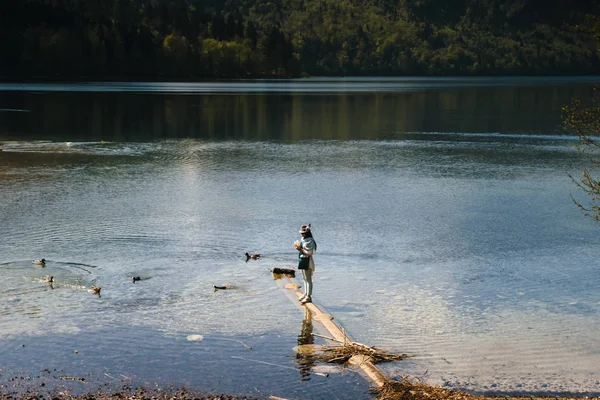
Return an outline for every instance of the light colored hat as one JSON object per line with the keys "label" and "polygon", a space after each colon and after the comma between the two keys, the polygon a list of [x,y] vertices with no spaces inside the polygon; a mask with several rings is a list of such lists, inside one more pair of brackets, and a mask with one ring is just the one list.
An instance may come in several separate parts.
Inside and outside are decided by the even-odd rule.
{"label": "light colored hat", "polygon": [[302,225],[299,231],[301,234],[305,233],[311,230],[311,224],[306,224],[308,225]]}

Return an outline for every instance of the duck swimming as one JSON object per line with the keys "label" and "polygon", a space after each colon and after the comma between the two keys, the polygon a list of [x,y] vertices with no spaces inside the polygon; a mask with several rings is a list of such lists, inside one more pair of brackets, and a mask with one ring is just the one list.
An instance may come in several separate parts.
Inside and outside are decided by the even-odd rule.
{"label": "duck swimming", "polygon": [[45,278],[45,282],[48,283],[54,283],[54,277],[52,276],[46,276]]}
{"label": "duck swimming", "polygon": [[132,277],[133,284],[134,283],[137,281],[140,281],[141,279],[141,277],[137,276],[136,276]]}
{"label": "duck swimming", "polygon": [[91,285],[90,290],[91,293],[100,295],[101,287],[96,286],[92,286]]}
{"label": "duck swimming", "polygon": [[45,266],[45,263],[46,261],[43,257],[42,259],[34,260],[31,262],[35,265]]}
{"label": "duck swimming", "polygon": [[251,259],[255,260],[259,259],[261,255],[257,253],[250,254],[246,252],[245,254],[246,258],[246,262]]}

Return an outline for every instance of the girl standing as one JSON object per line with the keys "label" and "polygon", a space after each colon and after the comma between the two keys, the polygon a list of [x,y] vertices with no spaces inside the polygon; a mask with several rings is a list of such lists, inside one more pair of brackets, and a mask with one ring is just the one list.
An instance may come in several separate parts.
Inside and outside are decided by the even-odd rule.
{"label": "girl standing", "polygon": [[307,225],[302,225],[299,232],[303,238],[299,241],[295,241],[294,246],[299,253],[299,261],[298,268],[302,273],[304,284],[304,290],[305,292],[303,296],[298,299],[303,304],[312,302],[312,293],[313,285],[312,278],[315,267],[313,258],[313,254],[317,249],[317,245],[312,235],[311,228],[311,224],[305,224]]}

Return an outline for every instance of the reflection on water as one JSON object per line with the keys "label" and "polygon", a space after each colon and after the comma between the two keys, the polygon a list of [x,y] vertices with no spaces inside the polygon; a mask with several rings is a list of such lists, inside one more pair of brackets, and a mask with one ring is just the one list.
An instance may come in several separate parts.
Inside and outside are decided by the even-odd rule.
{"label": "reflection on water", "polygon": [[340,140],[367,139],[401,139],[409,132],[544,133],[560,132],[562,107],[573,100],[589,98],[594,79],[582,78],[535,79],[525,78],[507,79],[426,79],[366,80],[362,82],[344,80],[330,84],[317,80],[255,82],[232,84],[186,84],[118,83],[65,85],[61,84],[26,85],[0,84],[0,107],[28,110],[28,113],[0,112],[0,140],[26,137],[78,143],[90,141],[144,141],[168,138],[199,138],[213,140],[235,139],[296,141],[309,139]]}
{"label": "reflection on water", "polygon": [[[367,384],[359,377],[331,376],[326,390],[310,355],[298,355],[293,346],[310,341],[311,320],[302,316],[273,281],[272,269],[293,267],[296,260],[290,248],[300,224],[310,222],[320,238],[315,300],[334,313],[337,322],[361,342],[416,356],[384,367],[392,376],[415,375],[430,383],[481,392],[555,392],[600,393],[598,380],[600,277],[597,266],[598,227],[581,216],[569,197],[577,194],[566,173],[580,171],[589,164],[564,136],[548,134],[558,122],[549,116],[580,88],[563,85],[472,88],[444,85],[411,92],[276,93],[200,95],[121,93],[19,92],[3,93],[1,108],[30,109],[31,113],[0,112],[0,227],[0,335],[4,367],[37,370],[63,365],[67,375],[132,376],[146,384],[154,379],[211,388],[218,381],[220,391],[253,393],[252,382],[269,394],[302,398],[369,398]],[[245,252],[261,252],[261,259],[245,263]],[[45,268],[33,266],[31,259],[47,258]],[[102,297],[88,293],[90,286],[102,287]],[[51,349],[38,355],[36,345]],[[44,278],[54,276],[53,290]],[[515,134],[531,129],[535,134]]]}
{"label": "reflection on water", "polygon": [[313,332],[312,315],[308,308],[304,308],[304,318],[302,322],[301,330],[298,336],[298,345],[300,350],[297,352],[296,357],[300,374],[302,376],[302,380],[310,380],[311,370],[316,365],[316,359],[313,348],[314,342]]}

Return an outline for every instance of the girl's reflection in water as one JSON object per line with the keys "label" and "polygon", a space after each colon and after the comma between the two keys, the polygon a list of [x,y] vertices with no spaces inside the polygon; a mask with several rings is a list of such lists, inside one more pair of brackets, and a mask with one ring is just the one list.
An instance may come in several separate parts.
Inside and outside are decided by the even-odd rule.
{"label": "girl's reflection in water", "polygon": [[315,355],[315,351],[313,347],[314,343],[314,338],[312,334],[313,331],[312,316],[311,312],[305,307],[305,314],[302,323],[301,331],[298,337],[298,348],[296,356],[300,373],[303,381],[306,380],[310,380],[311,369],[315,364],[316,359]]}

